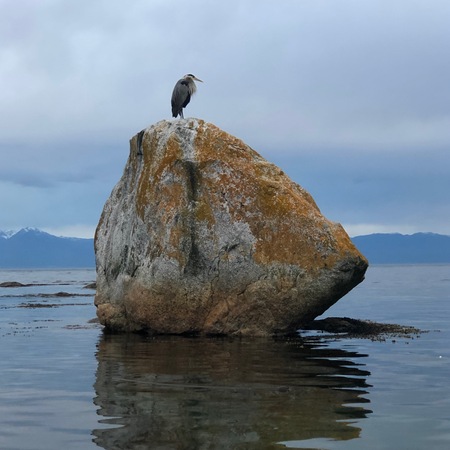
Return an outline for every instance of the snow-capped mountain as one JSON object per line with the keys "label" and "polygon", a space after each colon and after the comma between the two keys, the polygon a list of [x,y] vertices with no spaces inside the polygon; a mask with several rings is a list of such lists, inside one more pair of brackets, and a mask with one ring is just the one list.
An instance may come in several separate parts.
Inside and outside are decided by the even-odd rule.
{"label": "snow-capped mountain", "polygon": [[93,239],[89,239],[57,237],[35,228],[25,228],[16,232],[4,231],[0,231],[0,268],[62,268],[91,267],[95,266]]}
{"label": "snow-capped mountain", "polygon": [[11,230],[9,231],[4,231],[0,230],[0,239],[7,239],[9,238],[17,232]]}

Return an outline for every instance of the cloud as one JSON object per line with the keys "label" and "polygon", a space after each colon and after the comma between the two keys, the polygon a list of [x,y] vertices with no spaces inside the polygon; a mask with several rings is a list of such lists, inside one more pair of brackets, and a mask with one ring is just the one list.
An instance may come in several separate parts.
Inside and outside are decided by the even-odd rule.
{"label": "cloud", "polygon": [[380,229],[386,229],[392,232],[401,230],[422,231],[432,231],[449,234],[450,208],[447,194],[450,190],[450,178],[447,174],[450,166],[450,155],[446,148],[429,150],[425,153],[421,151],[401,152],[387,155],[376,151],[366,152],[344,149],[321,149],[312,152],[299,150],[295,155],[274,155],[273,159],[284,171],[312,194],[323,214],[330,219],[350,226],[364,224],[365,229],[370,229],[365,225],[372,224],[373,233]]}
{"label": "cloud", "polygon": [[93,238],[95,233],[95,226],[91,226],[83,224],[78,224],[74,223],[76,224],[66,226],[58,227],[45,227],[41,229],[46,232],[55,236],[64,237]]}
{"label": "cloud", "polygon": [[[450,145],[450,64],[448,56],[450,3],[444,0],[363,2],[355,0],[284,1],[277,5],[267,0],[256,3],[233,0],[223,3],[193,0],[189,2],[137,0],[131,3],[101,0],[58,2],[52,0],[9,2],[0,0],[0,61],[1,179],[10,197],[0,196],[1,210],[15,200],[24,207],[21,213],[9,208],[7,221],[33,227],[45,222],[44,213],[63,192],[67,202],[79,208],[76,219],[64,207],[47,216],[46,226],[69,226],[68,219],[81,224],[95,221],[77,199],[91,187],[91,196],[98,192],[97,208],[120,176],[128,153],[128,139],[148,125],[170,117],[170,95],[177,78],[190,71],[204,80],[186,111],[186,116],[201,117],[242,139],[266,157],[280,164],[297,181],[310,189],[325,212],[345,223],[404,226],[414,222],[434,232],[448,217],[449,202],[442,193],[449,187],[444,169],[448,159],[445,154]],[[37,211],[30,201],[41,202],[42,214]]]}
{"label": "cloud", "polygon": [[404,223],[392,224],[387,225],[376,223],[352,223],[348,224],[344,223],[343,226],[347,233],[350,237],[361,236],[376,233],[390,233],[413,234],[417,232],[421,232],[423,230],[412,225],[405,225]]}

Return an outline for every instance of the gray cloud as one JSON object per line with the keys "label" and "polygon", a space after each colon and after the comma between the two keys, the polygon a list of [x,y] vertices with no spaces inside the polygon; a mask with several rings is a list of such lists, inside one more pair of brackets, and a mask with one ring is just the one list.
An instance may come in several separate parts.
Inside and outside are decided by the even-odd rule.
{"label": "gray cloud", "polygon": [[[297,182],[309,188],[324,212],[340,222],[407,229],[413,223],[417,229],[450,232],[442,223],[449,218],[450,203],[441,192],[448,192],[447,155],[450,142],[450,64],[448,54],[450,5],[447,1],[409,2],[362,2],[355,0],[301,2],[288,0],[276,5],[272,1],[215,3],[203,1],[135,1],[131,3],[98,0],[66,2],[24,0],[20,3],[0,1],[0,82],[0,149],[2,156],[0,178],[9,194],[0,197],[0,208],[9,214],[0,221],[0,227],[69,225],[74,216],[61,206],[51,211],[52,200],[62,202],[61,194],[77,213],[77,224],[94,227],[103,201],[122,172],[130,137],[153,122],[170,118],[170,93],[177,78],[190,71],[204,80],[186,113],[210,121],[241,138],[268,158],[280,164]],[[21,214],[9,205],[15,197],[23,206]],[[83,206],[80,200],[89,189],[90,197]]]}

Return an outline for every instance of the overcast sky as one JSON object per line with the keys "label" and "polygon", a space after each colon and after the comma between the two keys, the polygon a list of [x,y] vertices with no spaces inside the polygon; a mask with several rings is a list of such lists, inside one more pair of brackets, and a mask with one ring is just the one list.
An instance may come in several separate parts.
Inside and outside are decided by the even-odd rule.
{"label": "overcast sky", "polygon": [[449,0],[293,0],[267,1],[133,0],[128,2],[112,0],[0,0],[0,231],[34,226],[58,235],[92,237],[105,201],[122,173],[129,151],[129,139],[142,129],[163,119],[171,119],[170,100],[173,85],[184,74],[193,73],[204,81],[185,112],[185,117],[199,117],[238,137],[280,168],[312,194],[326,218],[343,224],[351,236],[376,232],[410,233],[424,231],[450,234],[450,4]]}

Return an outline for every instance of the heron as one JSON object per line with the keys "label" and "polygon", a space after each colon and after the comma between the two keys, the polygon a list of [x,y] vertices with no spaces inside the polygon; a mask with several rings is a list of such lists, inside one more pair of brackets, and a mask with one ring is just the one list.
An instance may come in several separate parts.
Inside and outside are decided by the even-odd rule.
{"label": "heron", "polygon": [[182,118],[184,118],[183,109],[189,104],[191,97],[196,91],[197,87],[194,81],[204,82],[192,74],[188,74],[184,76],[184,77],[177,81],[173,90],[171,102],[172,110],[172,116],[176,118],[178,115]]}

